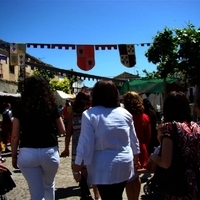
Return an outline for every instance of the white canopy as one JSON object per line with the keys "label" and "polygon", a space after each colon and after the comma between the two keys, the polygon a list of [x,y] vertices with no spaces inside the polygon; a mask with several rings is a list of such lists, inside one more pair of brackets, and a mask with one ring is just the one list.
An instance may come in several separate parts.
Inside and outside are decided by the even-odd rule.
{"label": "white canopy", "polygon": [[21,97],[21,94],[20,93],[12,94],[14,93],[1,92],[0,90],[0,96],[6,96],[17,97]]}
{"label": "white canopy", "polygon": [[58,90],[57,90],[54,92],[58,105],[63,105],[64,107],[66,100],[67,99],[74,99],[75,97],[76,96],[72,94],[68,94],[62,91]]}
{"label": "white canopy", "polygon": [[76,97],[72,94],[68,94],[62,91],[58,90],[56,92],[59,94],[62,99],[72,99]]}

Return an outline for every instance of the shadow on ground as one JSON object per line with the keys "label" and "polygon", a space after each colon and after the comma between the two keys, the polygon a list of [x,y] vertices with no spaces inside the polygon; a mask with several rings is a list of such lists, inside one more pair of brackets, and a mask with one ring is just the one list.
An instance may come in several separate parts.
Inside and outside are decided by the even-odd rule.
{"label": "shadow on ground", "polygon": [[76,186],[71,186],[73,187],[62,188],[58,188],[56,189],[55,194],[56,200],[62,199],[74,196],[80,196],[81,192],[80,194],[80,187]]}

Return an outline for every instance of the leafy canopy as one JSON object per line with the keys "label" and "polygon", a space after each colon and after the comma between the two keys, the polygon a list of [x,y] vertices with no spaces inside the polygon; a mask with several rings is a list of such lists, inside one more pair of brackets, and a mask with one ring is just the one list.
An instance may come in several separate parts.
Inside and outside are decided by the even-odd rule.
{"label": "leafy canopy", "polygon": [[161,32],[157,32],[157,35],[153,38],[153,42],[145,54],[148,59],[148,61],[153,63],[157,65],[157,72],[148,73],[146,70],[142,70],[147,76],[152,77],[163,78],[170,77],[177,77],[185,81],[189,81],[194,84],[198,84],[200,81],[200,31],[193,25],[189,23],[186,27],[182,29],[178,28],[170,29],[166,28]]}

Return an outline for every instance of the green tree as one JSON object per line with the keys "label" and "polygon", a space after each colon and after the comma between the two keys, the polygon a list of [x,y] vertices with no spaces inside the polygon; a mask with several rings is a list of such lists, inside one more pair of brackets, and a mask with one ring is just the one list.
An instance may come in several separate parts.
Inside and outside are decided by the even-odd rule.
{"label": "green tree", "polygon": [[[148,61],[153,63],[157,65],[157,72],[148,73],[145,69],[143,72],[149,77],[163,78],[164,79],[169,76],[172,77],[176,77],[183,81],[181,83],[189,82],[194,85],[200,86],[200,31],[194,27],[195,26],[189,23],[186,27],[181,29],[179,28],[171,29],[165,28],[163,32],[158,32],[156,36],[153,39],[153,43],[144,55],[148,58]],[[200,91],[198,95],[200,99]]]}
{"label": "green tree", "polygon": [[178,70],[182,72],[185,76],[187,81],[191,83],[192,85],[196,85],[197,87],[196,98],[200,99],[200,30],[195,28],[195,26],[189,23],[186,28],[180,29],[174,29],[176,36],[177,43],[179,47],[177,53],[179,61]]}
{"label": "green tree", "polygon": [[157,35],[153,38],[153,42],[145,54],[145,55],[148,59],[148,61],[153,63],[157,65],[157,72],[154,72],[148,75],[152,77],[163,78],[163,82],[164,86],[165,89],[164,94],[166,94],[166,78],[168,74],[172,74],[174,73],[178,63],[177,60],[177,50],[178,46],[176,40],[174,36],[174,32],[168,28],[164,28],[164,32],[157,32]]}
{"label": "green tree", "polygon": [[51,88],[55,91],[56,90],[60,90],[66,93],[71,94],[71,83],[70,79],[66,78],[62,79],[64,80],[52,79],[51,79],[49,83],[50,83]]}
{"label": "green tree", "polygon": [[156,72],[157,76],[159,76],[162,78],[166,78],[169,73],[173,73],[174,72],[174,68],[176,68],[177,64],[177,50],[178,46],[175,38],[174,35],[173,31],[167,28],[165,28],[163,32],[157,32],[157,35],[153,38],[153,42],[145,54],[145,55],[148,59],[149,62],[153,62],[152,63],[157,65],[157,68],[158,72]]}
{"label": "green tree", "polygon": [[38,75],[40,75],[43,76],[49,83],[51,79],[55,77],[55,72],[48,70],[42,69],[36,68],[38,69],[34,69],[33,74]]}

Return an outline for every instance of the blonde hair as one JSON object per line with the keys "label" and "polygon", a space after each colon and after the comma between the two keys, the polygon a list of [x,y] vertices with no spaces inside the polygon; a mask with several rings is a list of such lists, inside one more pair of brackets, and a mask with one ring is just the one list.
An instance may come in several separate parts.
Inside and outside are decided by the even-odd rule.
{"label": "blonde hair", "polygon": [[144,112],[144,108],[143,101],[139,94],[133,91],[128,91],[127,93],[123,95],[123,101],[125,109],[126,109],[132,114],[142,114]]}

